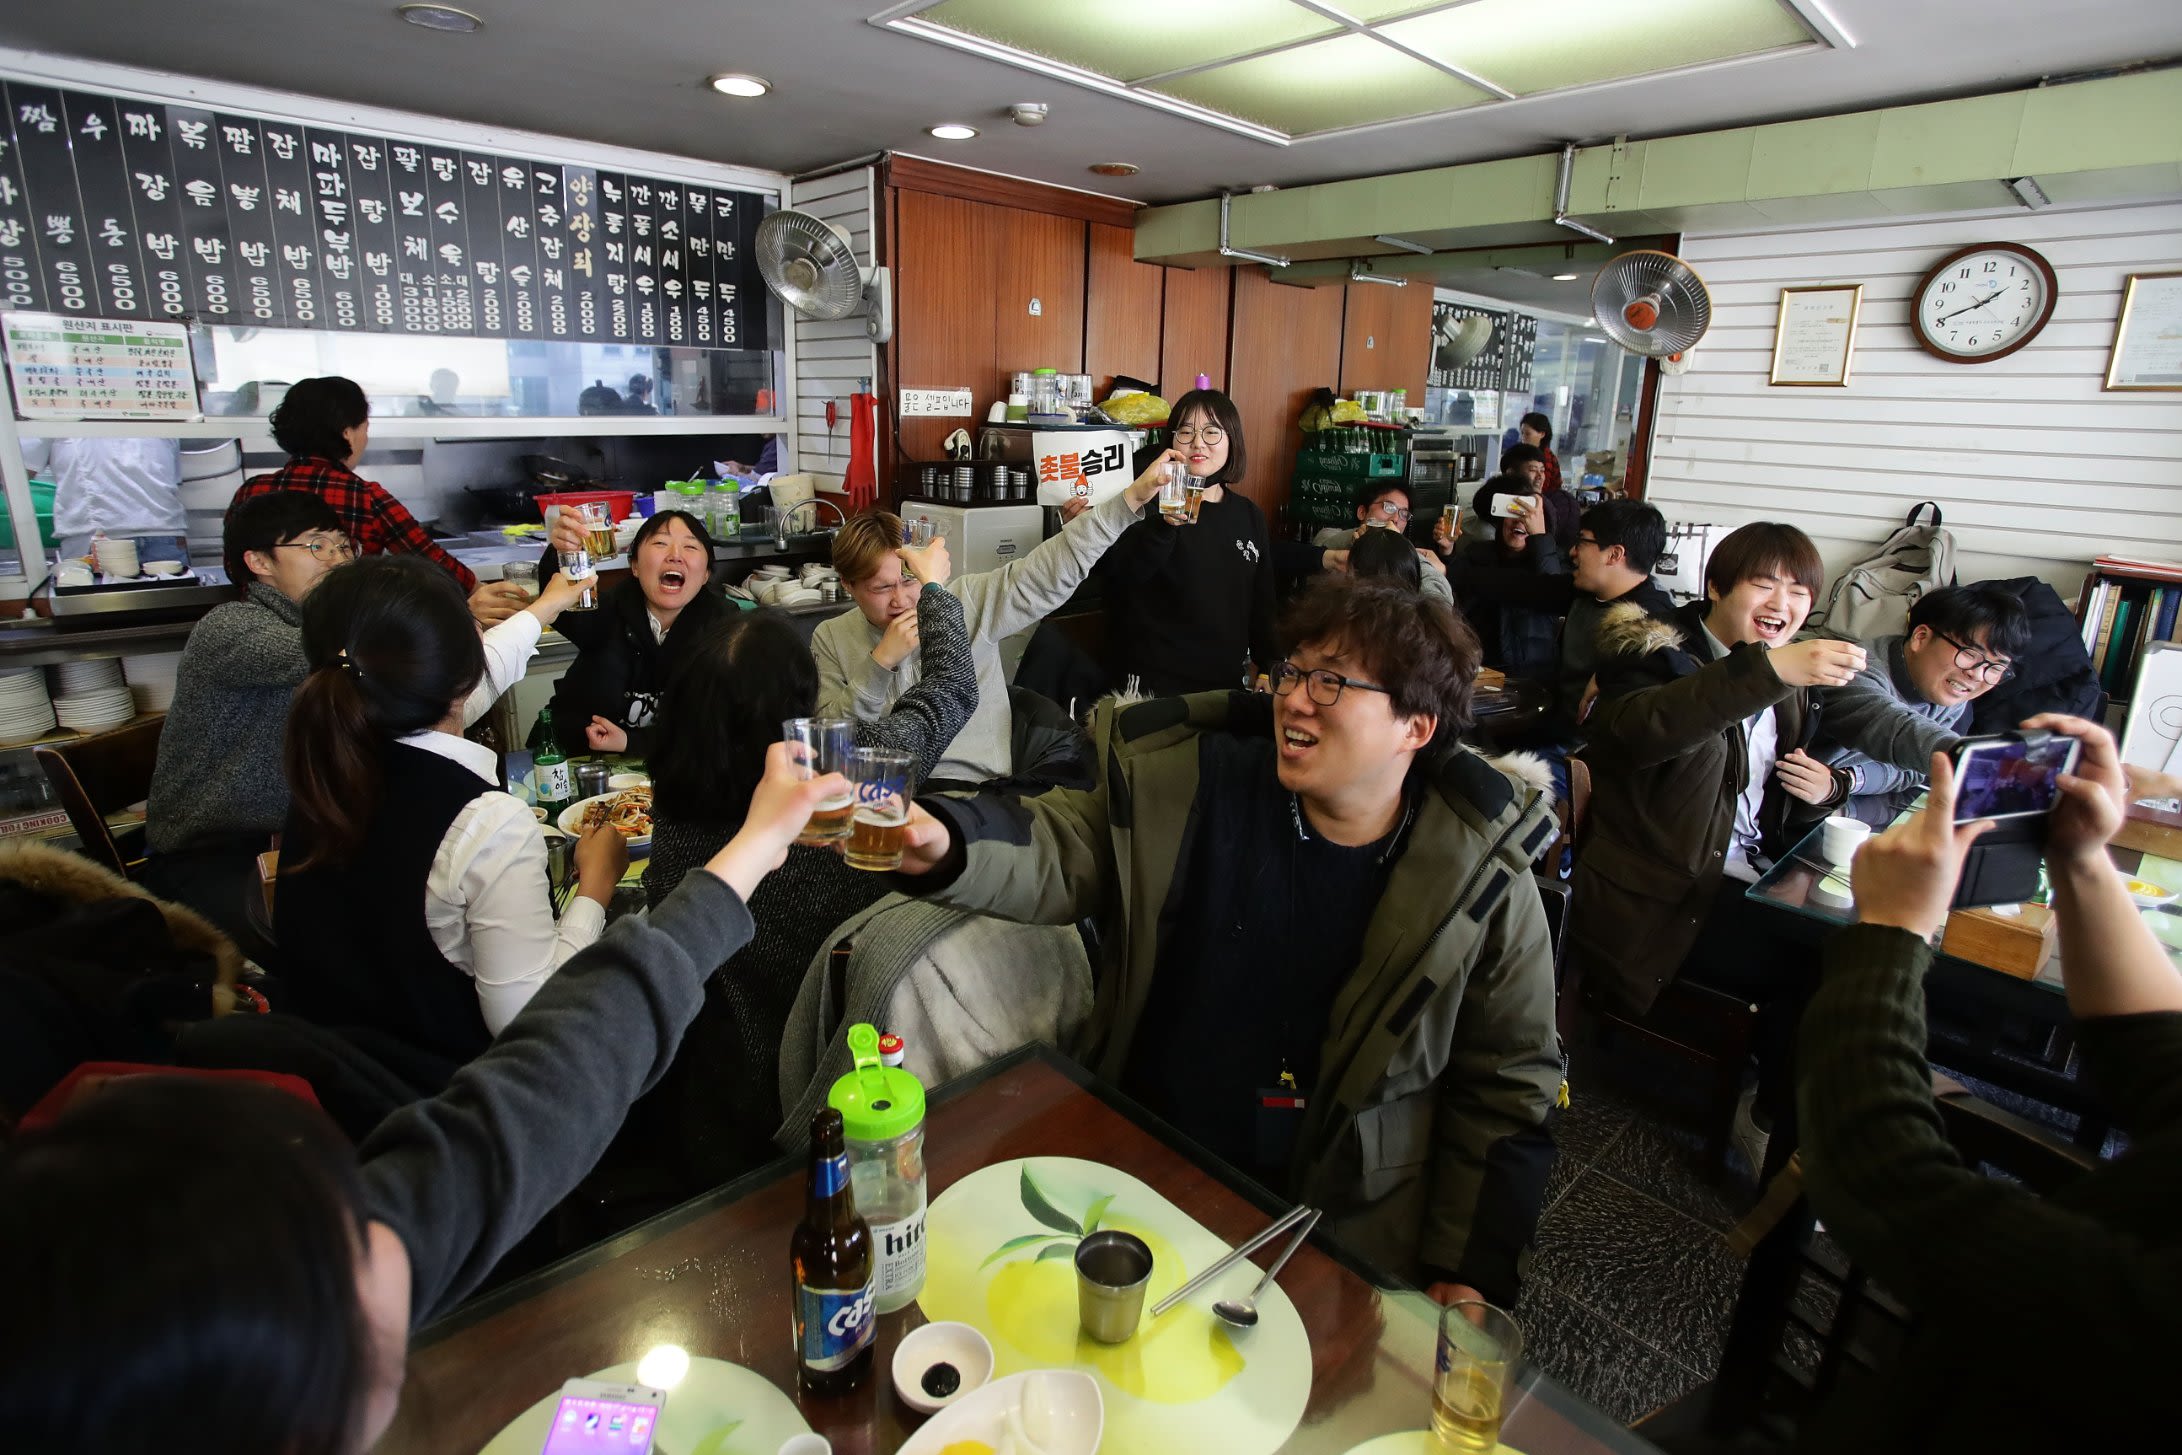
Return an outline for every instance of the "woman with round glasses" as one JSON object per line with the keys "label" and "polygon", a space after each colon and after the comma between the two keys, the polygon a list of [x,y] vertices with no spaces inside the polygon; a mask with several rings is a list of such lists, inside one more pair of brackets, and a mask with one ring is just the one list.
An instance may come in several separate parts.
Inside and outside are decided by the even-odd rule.
{"label": "woman with round glasses", "polygon": [[1248,469],[1241,420],[1232,399],[1216,390],[1193,390],[1176,401],[1170,414],[1170,446],[1186,474],[1206,482],[1193,515],[1178,519],[1162,514],[1156,500],[1106,555],[1097,569],[1105,588],[1112,664],[1118,681],[1136,677],[1142,691],[1156,696],[1239,687],[1270,667],[1279,656],[1273,633],[1273,560],[1267,520],[1257,504],[1234,489]]}

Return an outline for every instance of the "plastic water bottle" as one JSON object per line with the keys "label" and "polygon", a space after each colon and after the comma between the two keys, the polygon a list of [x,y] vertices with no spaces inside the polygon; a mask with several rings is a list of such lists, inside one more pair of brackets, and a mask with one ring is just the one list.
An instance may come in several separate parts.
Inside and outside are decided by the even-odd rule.
{"label": "plastic water bottle", "polygon": [[926,1176],[923,1152],[925,1095],[921,1084],[911,1072],[884,1064],[877,1028],[861,1023],[851,1027],[847,1039],[855,1068],[832,1085],[827,1104],[842,1114],[856,1209],[869,1226],[876,1256],[875,1307],[880,1314],[898,1310],[916,1299],[925,1281]]}

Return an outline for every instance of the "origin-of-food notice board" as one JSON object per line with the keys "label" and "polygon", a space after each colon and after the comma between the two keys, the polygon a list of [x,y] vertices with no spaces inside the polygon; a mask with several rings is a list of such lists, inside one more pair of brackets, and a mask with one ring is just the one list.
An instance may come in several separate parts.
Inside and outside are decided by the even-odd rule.
{"label": "origin-of-food notice board", "polygon": [[25,419],[196,419],[199,413],[187,331],[181,325],[113,320],[72,319],[57,315],[9,311],[0,316],[17,413]]}

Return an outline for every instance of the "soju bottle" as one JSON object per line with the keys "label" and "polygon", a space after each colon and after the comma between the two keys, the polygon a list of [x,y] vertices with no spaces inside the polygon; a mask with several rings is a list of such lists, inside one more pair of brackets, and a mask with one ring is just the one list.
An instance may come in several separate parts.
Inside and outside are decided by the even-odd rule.
{"label": "soju bottle", "polygon": [[551,715],[551,708],[541,710],[539,722],[543,744],[534,757],[534,778],[539,805],[545,809],[548,823],[557,823],[560,814],[572,801],[571,771],[565,755],[558,746]]}

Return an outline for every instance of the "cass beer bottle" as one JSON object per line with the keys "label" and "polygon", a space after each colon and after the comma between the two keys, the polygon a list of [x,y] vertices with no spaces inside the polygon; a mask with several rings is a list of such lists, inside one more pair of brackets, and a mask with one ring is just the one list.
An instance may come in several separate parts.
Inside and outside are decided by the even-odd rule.
{"label": "cass beer bottle", "polygon": [[792,1234],[790,1251],[793,1282],[792,1316],[800,1386],[810,1394],[825,1395],[847,1391],[861,1382],[870,1369],[875,1331],[873,1245],[869,1228],[857,1211],[852,1193],[842,1114],[828,1106],[814,1115],[806,1214]]}

